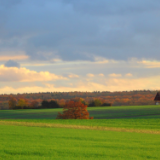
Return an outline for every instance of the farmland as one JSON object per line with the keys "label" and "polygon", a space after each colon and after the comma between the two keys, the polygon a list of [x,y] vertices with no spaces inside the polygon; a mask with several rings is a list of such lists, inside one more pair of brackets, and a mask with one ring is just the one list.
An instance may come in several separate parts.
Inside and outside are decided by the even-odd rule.
{"label": "farmland", "polygon": [[[149,105],[147,106],[126,106],[102,107],[88,107],[88,110],[90,114],[90,116],[92,116],[96,119],[108,119],[127,118],[139,118],[146,117],[144,118],[151,117],[155,117],[159,118],[160,116],[160,107],[159,107],[155,105]],[[62,111],[61,107],[60,109],[35,109],[17,110],[0,110],[0,119],[55,119],[58,113]]]}
{"label": "farmland", "polygon": [[14,110],[0,111],[0,159],[32,159],[71,159],[112,159],[136,159],[140,160],[145,159],[159,159],[160,157],[160,117],[160,106],[127,106],[123,107],[96,107],[88,108],[89,114],[97,119],[89,120],[55,120],[57,113],[62,111],[62,109],[19,110]]}

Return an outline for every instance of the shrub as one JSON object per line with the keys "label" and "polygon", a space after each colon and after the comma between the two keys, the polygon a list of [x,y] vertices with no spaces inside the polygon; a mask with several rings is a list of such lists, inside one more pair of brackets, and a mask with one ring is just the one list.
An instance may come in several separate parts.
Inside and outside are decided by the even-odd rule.
{"label": "shrub", "polygon": [[63,109],[63,113],[62,114],[59,112],[56,119],[93,119],[93,117],[89,117],[89,112],[87,110],[87,105],[85,105],[81,102],[80,101],[76,102],[72,101],[67,101],[69,102],[66,102]]}

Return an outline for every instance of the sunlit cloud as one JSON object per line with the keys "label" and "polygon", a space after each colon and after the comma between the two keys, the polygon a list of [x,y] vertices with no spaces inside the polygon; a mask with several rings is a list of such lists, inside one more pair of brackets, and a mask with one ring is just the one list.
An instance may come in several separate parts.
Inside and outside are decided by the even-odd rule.
{"label": "sunlit cloud", "polygon": [[79,78],[79,75],[73,74],[69,74],[68,77],[71,78]]}
{"label": "sunlit cloud", "polygon": [[145,78],[147,77],[142,78],[138,78],[134,79],[135,78],[129,79],[122,78],[118,79],[115,78],[107,80],[106,83],[107,87],[109,91],[114,91],[118,90],[116,91],[135,90],[143,90],[145,89],[156,90],[160,89],[159,81],[160,77],[160,76],[151,76],[153,77]]}
{"label": "sunlit cloud", "polygon": [[75,84],[69,83],[67,86],[63,85],[57,87],[56,84],[51,84],[47,83],[46,82],[44,86],[37,86],[39,85],[31,86],[16,87],[10,86],[5,86],[0,88],[0,93],[24,93],[43,92],[52,92],[56,91],[61,92],[80,91],[91,91],[89,92],[96,91],[121,91],[140,90],[148,89],[153,90],[157,89],[156,90],[160,89],[159,82],[160,76],[152,76],[154,77],[146,78],[133,79],[123,78],[119,79],[115,78],[111,78],[106,80],[104,83],[100,83],[92,81],[85,82],[79,81],[78,80]]}
{"label": "sunlit cloud", "polygon": [[104,74],[100,73],[99,75],[100,77],[104,77]]}
{"label": "sunlit cloud", "polygon": [[104,59],[104,60],[94,62],[94,63],[99,64],[104,64],[109,63],[109,60]]}
{"label": "sunlit cloud", "polygon": [[51,62],[57,62],[55,63],[59,62],[63,62],[64,61],[58,58],[54,59],[52,59]]}
{"label": "sunlit cloud", "polygon": [[130,73],[128,73],[124,76],[128,77],[132,77],[133,75]]}
{"label": "sunlit cloud", "polygon": [[[29,58],[29,56],[23,54],[23,52],[21,52],[19,53],[19,52],[11,52],[11,55],[10,52],[9,53],[6,51],[6,52],[0,52],[0,61],[8,61],[8,60],[27,60]],[[10,54],[9,56],[8,54]]]}
{"label": "sunlit cloud", "polygon": [[119,59],[119,61],[111,59],[107,59],[103,57],[99,57],[98,56],[94,57],[94,59],[95,61],[91,63],[100,64],[102,64],[113,63],[113,64],[121,62]]}
{"label": "sunlit cloud", "polygon": [[119,74],[111,73],[113,74],[109,74],[109,77],[121,77],[123,75]]}
{"label": "sunlit cloud", "polygon": [[22,82],[26,82],[43,81],[51,81],[58,80],[62,79],[65,80],[68,78],[58,75],[56,75],[47,71],[43,72],[44,71],[38,72],[24,68],[10,67],[6,67],[3,65],[1,65],[0,68],[0,81],[7,81],[14,82],[12,81]]}
{"label": "sunlit cloud", "polygon": [[93,74],[89,73],[88,72],[87,77],[91,77],[89,78],[96,76]]}
{"label": "sunlit cloud", "polygon": [[160,61],[152,61],[142,60],[144,61],[139,61],[136,63],[144,65],[144,67],[149,68],[160,68]]}

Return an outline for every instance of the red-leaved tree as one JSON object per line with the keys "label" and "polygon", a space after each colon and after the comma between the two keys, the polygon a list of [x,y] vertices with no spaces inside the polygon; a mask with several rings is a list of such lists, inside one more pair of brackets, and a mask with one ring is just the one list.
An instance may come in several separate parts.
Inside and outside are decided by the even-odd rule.
{"label": "red-leaved tree", "polygon": [[87,105],[84,105],[81,101],[77,102],[73,101],[68,101],[70,102],[66,102],[63,109],[63,113],[62,114],[59,112],[56,119],[93,119],[93,117],[89,117],[89,112],[87,110]]}

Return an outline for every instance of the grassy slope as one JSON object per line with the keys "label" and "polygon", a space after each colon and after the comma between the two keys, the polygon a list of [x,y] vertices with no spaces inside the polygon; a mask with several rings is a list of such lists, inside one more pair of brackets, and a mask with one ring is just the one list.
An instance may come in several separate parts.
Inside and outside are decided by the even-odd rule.
{"label": "grassy slope", "polygon": [[21,126],[8,126],[0,125],[0,159],[5,159],[9,160],[14,159],[32,160],[51,159],[57,160],[61,159],[65,160],[66,159],[72,160],[73,159],[93,159],[91,160],[98,159],[110,159],[110,160],[114,159],[118,160],[125,159],[136,159],[140,160],[147,159],[160,159],[160,136],[158,135],[135,133],[115,132],[111,131],[85,130],[72,129],[54,128],[27,127]]}
{"label": "grassy slope", "polygon": [[[137,118],[143,117],[141,118],[148,116],[149,118],[153,117],[160,118],[160,106],[153,106],[150,105],[146,106],[130,106],[112,107],[88,107],[88,110],[90,114],[90,116],[94,116],[95,119],[105,119],[127,118],[133,118],[139,117]],[[0,113],[0,119],[12,119],[16,118],[17,119],[55,119],[57,115],[57,113],[62,111],[62,109],[34,109],[30,110],[1,110]]]}

